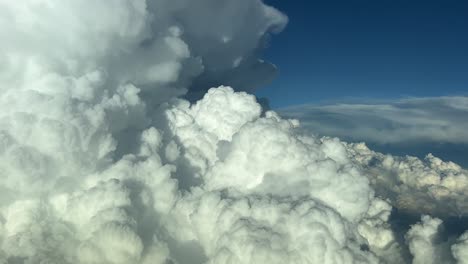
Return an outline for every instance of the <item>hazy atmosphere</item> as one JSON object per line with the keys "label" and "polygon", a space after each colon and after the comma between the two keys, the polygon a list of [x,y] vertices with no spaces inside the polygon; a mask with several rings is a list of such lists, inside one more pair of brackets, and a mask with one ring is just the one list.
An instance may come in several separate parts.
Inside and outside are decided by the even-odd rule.
{"label": "hazy atmosphere", "polygon": [[462,1],[318,1],[252,0],[28,0],[14,1],[0,0],[0,199],[0,264],[282,264],[286,263],[339,264],[365,263],[468,264],[468,4]]}

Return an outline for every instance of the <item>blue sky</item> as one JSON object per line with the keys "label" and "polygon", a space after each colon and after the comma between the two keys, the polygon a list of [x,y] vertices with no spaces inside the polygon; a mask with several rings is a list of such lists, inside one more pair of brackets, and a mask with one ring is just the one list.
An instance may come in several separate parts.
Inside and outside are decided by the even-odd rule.
{"label": "blue sky", "polygon": [[448,95],[468,95],[468,1],[458,0],[421,1],[403,0],[359,0],[307,1],[265,0],[289,16],[290,22],[285,31],[274,37],[264,57],[279,67],[279,76],[268,86],[258,90],[257,96],[269,98],[272,108],[280,108],[299,104],[356,99],[383,99],[413,97],[428,97]]}

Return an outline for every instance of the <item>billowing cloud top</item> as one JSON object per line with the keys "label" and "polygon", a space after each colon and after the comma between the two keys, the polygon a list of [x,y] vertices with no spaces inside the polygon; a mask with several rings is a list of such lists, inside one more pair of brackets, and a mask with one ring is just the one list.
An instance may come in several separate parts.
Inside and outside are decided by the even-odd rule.
{"label": "billowing cloud top", "polygon": [[[226,86],[209,89],[211,84],[235,85],[238,90],[249,90],[271,77],[275,67],[256,58],[268,35],[280,31],[288,21],[284,15],[258,0],[146,1],[142,0],[80,1],[26,0],[0,2],[1,69],[0,80],[0,263],[81,263],[85,264],[170,263],[178,264],[217,263],[402,263],[432,260],[443,253],[445,263],[466,261],[466,234],[442,242],[432,239],[440,234],[441,219],[424,216],[421,223],[412,227],[405,237],[391,225],[392,206],[419,214],[423,213],[446,217],[454,214],[465,215],[466,172],[455,164],[443,162],[429,155],[427,164],[415,158],[393,158],[371,151],[363,145],[351,145],[334,138],[319,138],[298,133],[299,121],[283,119],[274,112],[263,112],[253,96]],[[455,205],[444,209],[440,204],[445,201]],[[397,181],[400,186],[386,185],[388,181]]]}

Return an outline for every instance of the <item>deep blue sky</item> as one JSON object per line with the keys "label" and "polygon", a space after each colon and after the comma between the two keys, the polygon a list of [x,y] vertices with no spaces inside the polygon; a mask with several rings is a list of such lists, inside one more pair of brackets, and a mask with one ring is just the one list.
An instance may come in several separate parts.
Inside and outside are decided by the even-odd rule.
{"label": "deep blue sky", "polygon": [[269,98],[271,106],[275,108],[298,104],[311,103],[352,98],[385,99],[413,96],[468,95],[468,0],[441,0],[437,1],[389,0],[265,0],[267,4],[274,6],[288,15],[290,22],[285,31],[273,38],[264,57],[278,66],[280,70],[278,78],[269,85],[256,93],[260,96]]}

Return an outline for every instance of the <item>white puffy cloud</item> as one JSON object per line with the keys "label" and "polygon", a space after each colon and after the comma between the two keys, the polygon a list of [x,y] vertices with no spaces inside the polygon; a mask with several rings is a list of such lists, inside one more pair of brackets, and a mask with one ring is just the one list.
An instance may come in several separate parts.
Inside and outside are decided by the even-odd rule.
{"label": "white puffy cloud", "polygon": [[361,164],[369,176],[369,179],[376,192],[380,196],[385,197],[391,200],[393,205],[400,209],[420,213],[424,213],[441,216],[465,216],[468,212],[468,205],[466,200],[466,196],[468,184],[468,171],[453,162],[445,162],[429,153],[424,160],[410,156],[402,157],[387,155],[373,151],[368,148],[362,143],[354,144],[348,144],[348,150],[350,154],[356,162]]}
{"label": "white puffy cloud", "polygon": [[[257,65],[260,72],[273,73],[273,67],[255,57],[269,33],[281,31],[287,20],[284,15],[259,1],[225,1],[229,9],[210,1],[195,4],[190,1],[137,1],[117,0],[109,2],[28,0],[20,2],[0,2],[0,35],[4,41],[0,44],[2,69],[0,73],[0,207],[0,260],[18,263],[164,263],[171,258],[168,245],[161,236],[159,218],[168,213],[179,196],[177,180],[171,177],[178,165],[167,163],[178,158],[179,147],[174,141],[162,142],[165,125],[152,120],[159,105],[190,90],[203,91],[210,88],[208,80],[229,81],[225,76],[238,75],[239,83],[254,88],[258,82],[255,78],[244,78],[244,73]],[[210,122],[210,112],[199,108],[200,122]],[[231,21],[236,16],[244,17],[236,24]],[[238,125],[234,122],[227,129],[236,130]],[[245,30],[245,23],[254,25]],[[259,105],[250,104],[255,108],[260,111]],[[249,116],[251,108],[244,111]]]}
{"label": "white puffy cloud", "polygon": [[[2,165],[5,196],[34,195],[55,188],[73,188],[76,184],[75,179],[107,166],[113,157],[126,154],[138,140],[140,130],[150,126],[154,110],[160,104],[175,96],[185,94],[195,77],[201,75],[209,76],[213,68],[218,69],[223,63],[210,63],[217,60],[227,61],[234,57],[249,56],[255,60],[255,51],[262,47],[263,37],[282,28],[287,20],[284,15],[259,1],[227,2],[230,8],[226,9],[209,1],[195,5],[188,1],[137,1],[117,0],[104,3],[89,1],[67,1],[27,0],[20,3],[4,1],[0,2],[0,35],[3,36],[1,61],[3,66],[0,75],[1,103],[0,125]],[[244,25],[231,23],[229,18],[240,14],[244,17],[243,22],[257,25],[247,30],[238,31]],[[228,45],[220,40],[225,34],[232,35],[233,42]],[[195,89],[204,90],[211,88],[200,82]],[[223,72],[227,73],[233,69],[225,66]],[[209,52],[216,49],[224,52],[215,54]],[[203,27],[209,23],[217,27]],[[57,181],[61,181],[60,186],[56,186]],[[9,192],[14,189],[20,192]]]}
{"label": "white puffy cloud", "polygon": [[374,252],[386,263],[405,263],[406,257],[403,251],[406,248],[398,242],[398,234],[395,234],[389,221],[392,209],[392,206],[386,201],[379,199],[374,199],[369,209],[364,217],[358,225],[358,232],[367,242],[366,244],[372,252]]}
{"label": "white puffy cloud", "polygon": [[[359,145],[351,145],[336,139],[303,135],[298,131],[298,120],[285,120],[272,111],[264,113],[253,96],[226,86],[210,89],[215,84],[235,85],[237,90],[246,91],[271,78],[275,68],[257,57],[269,34],[279,32],[288,20],[282,13],[258,0],[204,0],[195,2],[187,0],[112,0],[108,2],[39,0],[27,0],[19,2],[0,1],[0,35],[5,41],[0,44],[2,69],[0,73],[0,263],[80,263],[84,264],[171,263],[177,264],[228,263],[399,263],[411,261],[403,252],[408,248],[391,225],[392,206],[401,207],[396,198],[413,190],[419,195],[429,188],[435,194],[424,202],[436,201],[448,192],[448,210],[437,207],[423,212],[450,215],[464,210],[463,191],[465,172],[454,164],[431,158],[430,168],[441,178],[421,176],[422,182],[413,179],[405,167],[411,172],[429,171],[419,160],[396,158],[398,165]],[[463,236],[444,247],[443,252],[453,252],[453,258],[462,261]],[[415,226],[407,237],[411,252],[418,258],[424,258],[415,239],[420,232]],[[383,184],[398,176],[406,187],[401,192]],[[386,171],[394,171],[396,176],[381,178]]]}
{"label": "white puffy cloud", "polygon": [[453,257],[450,253],[450,240],[444,240],[442,237],[442,220],[425,215],[421,217],[421,222],[411,227],[411,228],[406,235],[406,239],[409,244],[409,249],[413,256],[412,264],[429,263],[454,263]]}
{"label": "white puffy cloud", "polygon": [[[378,258],[369,252],[360,251],[359,243],[361,239],[355,232],[355,226],[341,217],[337,212],[313,200],[299,200],[288,198],[272,198],[256,196],[238,197],[228,197],[218,192],[201,193],[201,197],[181,200],[174,211],[176,221],[172,222],[171,232],[182,239],[199,241],[203,248],[210,263],[308,263],[312,262],[337,263],[378,263]],[[190,227],[191,232],[182,231],[179,226]]]}
{"label": "white puffy cloud", "polygon": [[[184,151],[179,158],[181,162],[186,162],[191,166],[193,171],[198,172],[206,190],[232,189],[243,193],[267,195],[290,196],[298,197],[307,196],[321,200],[351,220],[360,217],[367,209],[373,193],[368,184],[367,178],[360,174],[359,170],[348,158],[344,144],[336,140],[319,142],[314,138],[300,137],[294,132],[297,122],[293,120],[283,120],[273,112],[268,112],[260,119],[260,108],[252,96],[244,93],[234,93],[231,88],[222,87],[208,91],[204,98],[192,106],[182,103],[178,103],[166,112],[169,127]],[[277,181],[283,182],[278,186]]]}
{"label": "white puffy cloud", "polygon": [[462,264],[468,263],[468,234],[466,231],[458,240],[456,244],[455,244],[451,247],[453,256],[457,261],[457,263]]}

